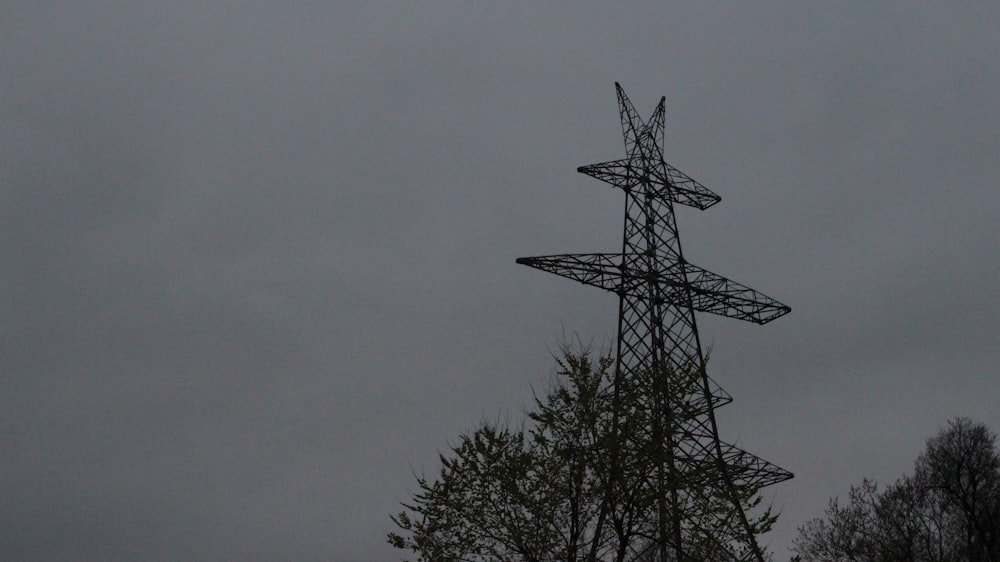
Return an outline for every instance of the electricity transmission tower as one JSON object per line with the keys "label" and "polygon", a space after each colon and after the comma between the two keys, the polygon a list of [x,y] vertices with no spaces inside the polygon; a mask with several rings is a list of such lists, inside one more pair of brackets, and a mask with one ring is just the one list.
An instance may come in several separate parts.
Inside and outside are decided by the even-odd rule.
{"label": "electricity transmission tower", "polygon": [[[684,562],[703,558],[710,549],[713,559],[765,561],[743,505],[762,487],[792,478],[792,474],[719,439],[714,409],[732,400],[707,374],[695,318],[696,310],[763,324],[790,312],[790,308],[754,290],[689,263],[683,256],[674,215],[675,203],[705,209],[720,201],[720,197],[663,160],[664,97],[647,122],[640,118],[619,84],[615,83],[627,158],[577,168],[581,172],[619,188],[625,193],[624,238],[621,253],[570,254],[520,258],[516,262],[615,293],[619,299],[616,367],[612,391],[617,396],[621,386],[652,372],[669,391],[646,399],[657,419],[653,431],[662,463],[656,476],[656,529],[650,533],[643,558]],[[615,411],[615,420],[630,415]],[[627,443],[629,435],[620,435],[620,441]]]}

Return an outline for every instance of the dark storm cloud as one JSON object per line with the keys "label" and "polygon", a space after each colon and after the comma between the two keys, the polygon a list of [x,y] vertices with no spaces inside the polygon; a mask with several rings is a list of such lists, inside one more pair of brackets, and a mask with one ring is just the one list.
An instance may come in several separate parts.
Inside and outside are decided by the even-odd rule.
{"label": "dark storm cloud", "polygon": [[549,353],[567,333],[603,345],[614,338],[612,297],[513,265],[517,255],[614,250],[619,244],[621,195],[573,170],[623,155],[612,84],[620,80],[643,115],[667,95],[666,159],[722,195],[723,203],[703,213],[683,209],[678,215],[688,258],[791,304],[794,314],[762,328],[704,317],[702,336],[713,344],[712,374],[737,400],[719,413],[724,435],[798,475],[774,491],[784,515],[773,537],[779,560],[796,526],[865,475],[886,480],[907,469],[926,437],[953,415],[970,415],[1000,429],[997,413],[997,254],[998,42],[995,9],[903,5],[784,7],[754,10],[650,6],[612,8],[318,6],[275,9],[177,3],[136,7],[13,6],[0,9],[0,154],[0,273],[3,370],[0,550],[6,558],[386,559],[395,556],[382,542],[388,514],[411,488],[411,469],[433,471],[435,451],[485,416],[515,412],[552,367]]}

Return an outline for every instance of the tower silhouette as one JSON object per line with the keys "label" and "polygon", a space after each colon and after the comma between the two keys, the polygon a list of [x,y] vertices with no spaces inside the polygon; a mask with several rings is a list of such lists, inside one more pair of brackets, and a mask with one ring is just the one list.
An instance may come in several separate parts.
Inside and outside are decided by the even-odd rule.
{"label": "tower silhouette", "polygon": [[[648,431],[657,448],[658,467],[650,476],[656,497],[649,505],[656,510],[656,526],[632,548],[638,558],[652,560],[765,560],[744,506],[762,487],[792,478],[792,474],[719,439],[714,409],[732,400],[707,374],[695,318],[696,310],[763,324],[790,312],[790,308],[750,288],[687,262],[682,252],[674,214],[675,203],[704,210],[720,201],[720,197],[663,160],[664,97],[647,122],[640,118],[620,85],[616,83],[617,97],[627,158],[581,167],[577,170],[625,191],[624,237],[621,253],[571,254],[518,258],[516,262],[615,293],[619,299],[616,362],[613,385],[607,390],[617,396],[634,381],[652,376],[661,390],[643,398],[653,421]],[[628,447],[631,437],[622,433],[617,446]],[[615,411],[615,424],[633,414]]]}

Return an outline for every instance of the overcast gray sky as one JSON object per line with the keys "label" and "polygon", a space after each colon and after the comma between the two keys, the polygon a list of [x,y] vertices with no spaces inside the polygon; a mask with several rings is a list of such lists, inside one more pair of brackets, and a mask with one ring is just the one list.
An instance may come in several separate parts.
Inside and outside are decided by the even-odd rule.
{"label": "overcast gray sky", "polygon": [[889,482],[910,469],[925,440],[953,416],[970,416],[1000,430],[1000,250],[1000,3],[711,3],[604,5],[511,3],[177,3],[5,3],[0,10],[0,428],[0,559],[201,559],[377,561],[399,558],[384,542],[390,515],[415,490],[413,472],[436,471],[436,452],[485,416],[517,414],[553,369],[552,350],[573,334],[606,346],[615,339],[615,297],[514,263],[517,256],[619,249],[623,194],[575,171],[577,166],[624,157],[613,84],[620,80],[643,117],[667,98],[666,160],[721,195],[722,203],[704,212],[682,208],[677,216],[687,258],[791,305],[793,313],[764,327],[700,316],[702,339],[713,345],[712,375],[736,400],[718,412],[722,437],[796,474],[796,479],[765,490],[783,515],[769,541],[781,561],[797,527],[866,476]]}

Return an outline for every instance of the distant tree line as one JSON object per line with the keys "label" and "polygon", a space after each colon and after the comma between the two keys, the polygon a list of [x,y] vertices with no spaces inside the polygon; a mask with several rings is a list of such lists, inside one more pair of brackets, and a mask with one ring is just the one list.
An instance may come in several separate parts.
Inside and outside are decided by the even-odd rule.
{"label": "distant tree line", "polygon": [[926,449],[916,460],[913,475],[903,477],[881,490],[874,481],[866,480],[851,489],[846,503],[832,499],[824,517],[811,520],[801,527],[792,547],[797,556],[792,561],[810,562],[1000,562],[1000,459],[996,447],[996,434],[984,425],[965,418],[953,420],[937,435],[928,440]]}

